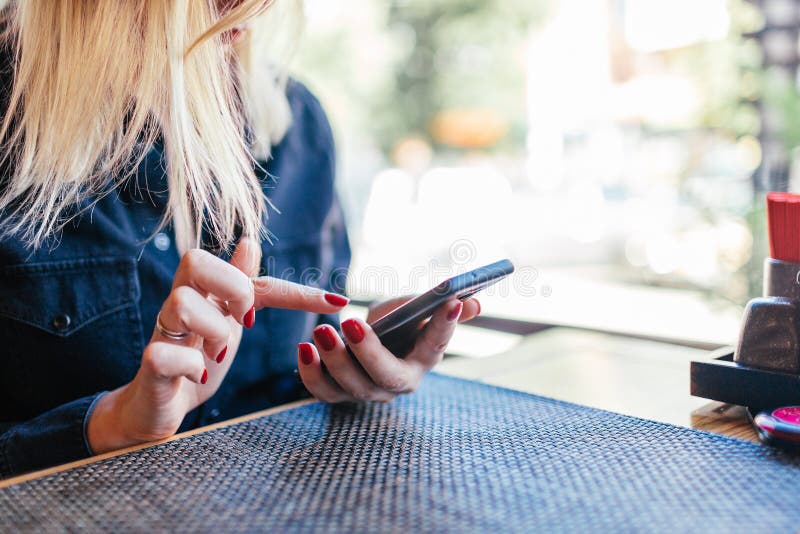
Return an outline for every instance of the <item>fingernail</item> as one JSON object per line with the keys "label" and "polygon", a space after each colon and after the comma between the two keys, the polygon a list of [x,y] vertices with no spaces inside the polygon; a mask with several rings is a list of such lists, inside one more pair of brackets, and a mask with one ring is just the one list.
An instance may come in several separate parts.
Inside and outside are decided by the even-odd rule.
{"label": "fingernail", "polygon": [[479,315],[481,312],[481,306],[480,301],[476,300],[475,301],[478,307],[476,314],[477,315]]}
{"label": "fingernail", "polygon": [[208,379],[208,373],[207,369],[204,369],[204,371],[200,381],[201,381],[201,384],[206,384],[206,383]]}
{"label": "fingernail", "polygon": [[249,329],[250,328],[254,325],[255,319],[255,311],[254,307],[251,307],[251,308],[245,315],[243,319],[244,326]]}
{"label": "fingernail", "polygon": [[298,343],[298,351],[299,357],[301,361],[304,365],[310,365],[314,360],[314,356],[313,349],[310,343]]}
{"label": "fingernail", "polygon": [[216,359],[216,363],[220,363],[224,360],[227,350],[227,344],[220,352],[217,356]]}
{"label": "fingernail", "polygon": [[336,338],[332,328],[328,325],[319,325],[314,331],[314,336],[325,351],[331,351],[336,345]]}
{"label": "fingernail", "polygon": [[348,304],[349,299],[341,295],[333,293],[325,293],[324,298],[328,303],[338,307],[342,307]]}
{"label": "fingernail", "polygon": [[463,302],[459,301],[456,306],[455,308],[448,313],[447,318],[448,321],[454,321],[458,319],[461,313],[463,306]]}
{"label": "fingernail", "polygon": [[344,334],[351,343],[356,344],[362,341],[365,336],[365,331],[359,322],[355,319],[348,319],[341,323],[342,329]]}

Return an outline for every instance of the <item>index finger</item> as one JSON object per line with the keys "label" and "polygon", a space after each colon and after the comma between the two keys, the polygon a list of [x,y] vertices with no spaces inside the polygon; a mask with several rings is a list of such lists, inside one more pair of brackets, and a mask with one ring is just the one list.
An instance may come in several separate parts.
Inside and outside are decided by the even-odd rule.
{"label": "index finger", "polygon": [[266,307],[301,310],[316,313],[334,313],[339,311],[350,301],[345,297],[335,293],[331,293],[320,289],[268,276],[261,276],[252,279],[254,287],[255,299],[254,305],[257,310]]}

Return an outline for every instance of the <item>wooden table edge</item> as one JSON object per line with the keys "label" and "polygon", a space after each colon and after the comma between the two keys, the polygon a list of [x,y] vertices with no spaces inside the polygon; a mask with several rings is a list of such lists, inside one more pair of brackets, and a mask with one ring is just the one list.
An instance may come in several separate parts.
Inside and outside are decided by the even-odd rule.
{"label": "wooden table edge", "polygon": [[198,434],[271,415],[316,402],[316,399],[304,399],[220,422],[177,434],[162,440],[145,443],[71,462],[40,470],[20,475],[0,481],[0,489],[75,468],[129,453]]}

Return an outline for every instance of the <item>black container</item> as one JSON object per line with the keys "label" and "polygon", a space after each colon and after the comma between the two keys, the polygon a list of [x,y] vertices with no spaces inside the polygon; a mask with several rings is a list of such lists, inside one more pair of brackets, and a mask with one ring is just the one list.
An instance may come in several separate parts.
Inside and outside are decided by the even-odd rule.
{"label": "black container", "polygon": [[691,365],[691,394],[702,397],[758,409],[787,405],[800,404],[800,264],[767,258],[764,264],[764,296],[751,300],[746,307],[735,352],[727,348],[712,354],[706,359],[693,361]]}
{"label": "black container", "polygon": [[733,347],[725,347],[709,354],[707,358],[692,361],[690,365],[691,385],[690,391],[692,395],[738,405],[746,406],[756,413],[762,410],[776,407],[800,404],[800,374],[783,372],[746,366],[735,362]]}

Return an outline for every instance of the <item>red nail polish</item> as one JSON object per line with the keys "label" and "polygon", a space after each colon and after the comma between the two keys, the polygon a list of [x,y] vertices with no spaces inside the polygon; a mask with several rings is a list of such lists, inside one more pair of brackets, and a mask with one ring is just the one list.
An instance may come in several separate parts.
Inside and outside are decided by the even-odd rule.
{"label": "red nail polish", "polygon": [[336,345],[336,337],[332,328],[328,325],[319,325],[314,331],[314,337],[325,351],[331,351]]}
{"label": "red nail polish", "polygon": [[456,307],[448,313],[447,318],[448,321],[454,321],[458,319],[461,313],[463,306],[463,302],[459,301]]}
{"label": "red nail polish", "polygon": [[338,307],[342,307],[348,304],[349,299],[341,295],[336,294],[332,293],[325,293],[324,298],[328,303]]}
{"label": "red nail polish", "polygon": [[217,356],[216,359],[216,363],[220,363],[224,360],[227,350],[227,344],[220,352]]}
{"label": "red nail polish", "polygon": [[243,319],[244,326],[249,329],[250,328],[254,325],[255,319],[255,310],[253,306],[245,315]]}
{"label": "red nail polish", "polygon": [[204,369],[204,371],[200,381],[202,385],[203,384],[207,384],[206,383],[208,379],[208,373],[207,369]]}
{"label": "red nail polish", "polygon": [[298,343],[298,352],[300,360],[304,365],[310,365],[314,360],[314,356],[313,349],[310,343]]}
{"label": "red nail polish", "polygon": [[344,334],[351,343],[356,344],[362,341],[365,336],[365,331],[359,322],[355,319],[346,319],[341,325]]}

